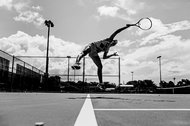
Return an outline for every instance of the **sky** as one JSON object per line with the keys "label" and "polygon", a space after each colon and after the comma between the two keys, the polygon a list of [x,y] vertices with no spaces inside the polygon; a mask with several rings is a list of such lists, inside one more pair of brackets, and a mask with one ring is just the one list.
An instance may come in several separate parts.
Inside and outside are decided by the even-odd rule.
{"label": "sky", "polygon": [[[152,21],[153,25],[151,29],[147,31],[143,31],[136,27],[131,27],[118,34],[115,38],[119,41],[117,45],[111,48],[109,53],[118,52],[119,56],[121,59],[121,82],[131,81],[133,71],[133,80],[139,80],[150,79],[157,83],[159,82],[159,63],[157,57],[161,56],[162,79],[166,81],[173,81],[174,76],[177,82],[183,78],[190,79],[190,17],[188,13],[190,12],[190,0],[0,0],[0,14],[1,18],[0,23],[0,49],[12,55],[19,56],[46,56],[47,32],[47,28],[44,24],[44,20],[51,20],[55,26],[51,28],[50,35],[50,45],[49,56],[70,56],[74,57],[78,55],[87,44],[107,38],[116,30],[128,24],[137,22],[140,19],[144,17],[149,17]],[[67,60],[59,59],[50,59],[50,74],[67,74]],[[118,74],[118,63],[117,59],[103,60],[104,68],[103,66],[104,74]],[[45,59],[22,59],[40,69],[45,70]],[[86,74],[96,74],[96,68],[90,59],[86,63]],[[109,81],[118,82],[117,78],[111,77],[113,78],[107,78]],[[74,63],[74,59],[72,59],[70,63]],[[102,57],[102,53],[99,53],[100,57]]]}

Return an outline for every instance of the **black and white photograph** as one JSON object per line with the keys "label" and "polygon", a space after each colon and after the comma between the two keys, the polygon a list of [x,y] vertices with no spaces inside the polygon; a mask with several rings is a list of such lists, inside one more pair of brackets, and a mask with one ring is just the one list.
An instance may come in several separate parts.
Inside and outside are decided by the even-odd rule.
{"label": "black and white photograph", "polygon": [[190,20],[190,0],[0,0],[0,106],[0,126],[190,126]]}

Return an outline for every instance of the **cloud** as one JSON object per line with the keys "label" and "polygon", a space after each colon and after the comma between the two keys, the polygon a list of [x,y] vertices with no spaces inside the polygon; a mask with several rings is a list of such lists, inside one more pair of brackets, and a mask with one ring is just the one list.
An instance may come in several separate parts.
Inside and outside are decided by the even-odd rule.
{"label": "cloud", "polygon": [[[26,33],[22,32],[23,31],[19,31],[15,34],[11,35],[8,37],[0,38],[0,42],[2,45],[1,47],[0,45],[0,50],[2,50],[12,55],[19,56],[46,56],[46,48],[47,40],[44,36],[34,35],[36,36],[31,36]],[[72,56],[77,56],[77,55],[81,50],[81,45],[76,44],[76,43],[65,41],[54,36],[50,36],[49,56],[65,56],[65,57],[69,55]],[[59,69],[62,68],[64,69],[68,68],[63,66],[67,66],[67,60],[62,58],[63,59],[50,59],[50,70],[51,70],[55,72],[59,67]],[[43,70],[45,69],[45,58],[27,58],[23,60],[29,63],[34,66]],[[73,64],[75,60],[73,58],[72,62]],[[62,69],[59,71],[56,72],[63,72]]]}
{"label": "cloud", "polygon": [[[20,55],[41,56],[45,56],[46,54],[46,48],[47,40],[44,36],[34,35],[36,36],[31,36],[26,33],[22,32],[23,31],[18,31],[17,33],[10,36],[6,38],[5,37],[0,39],[0,42],[2,43],[2,47],[1,45],[0,49],[5,51],[13,55]],[[54,36],[50,36],[50,48],[49,46],[50,52],[50,56],[64,56],[71,55],[73,56],[78,54],[81,48],[81,46],[76,44],[72,42],[68,42],[61,39],[57,38]],[[10,50],[15,50],[13,51],[8,51]]]}
{"label": "cloud", "polygon": [[126,40],[118,42],[117,46],[121,47],[119,48],[125,47],[123,48],[130,47],[134,42],[135,41]]}
{"label": "cloud", "polygon": [[39,6],[32,6],[32,9],[37,11],[41,11],[43,9]]}
{"label": "cloud", "polygon": [[98,12],[100,13],[100,16],[108,16],[115,17],[119,9],[118,7],[112,7],[102,6],[98,8]]}
{"label": "cloud", "polygon": [[116,18],[114,17],[120,18],[124,20],[131,21],[131,18],[128,17],[124,14],[120,14],[119,11],[121,9],[115,6],[115,7],[108,6],[110,7],[106,6],[102,6],[97,9],[99,10],[97,10],[100,16],[96,16],[95,15],[96,19],[100,20],[100,17],[104,16],[107,17],[111,17]]}
{"label": "cloud", "polygon": [[[135,0],[114,0],[112,1],[108,1],[110,2],[110,6],[103,5],[103,6],[98,7],[97,11],[100,16],[99,19],[102,16],[113,17],[120,18],[124,20],[131,21],[132,21],[131,15],[132,16],[138,14],[139,12],[145,8],[145,3],[143,2],[139,2]],[[107,1],[103,1],[101,2],[106,2],[107,4]]]}
{"label": "cloud", "polygon": [[[163,79],[167,81],[173,77],[182,77],[185,75],[189,75],[190,73],[189,71],[190,67],[188,64],[190,64],[190,59],[189,61],[190,53],[189,54],[190,46],[190,39],[184,39],[180,36],[173,35],[169,34],[167,34],[163,36],[158,37],[160,38],[158,42],[154,44],[146,46],[140,46],[133,48],[133,51],[126,53],[120,53],[120,56],[122,60],[122,65],[123,69],[126,69],[125,73],[127,74],[128,71],[134,71],[136,76],[139,79],[148,79],[146,78],[153,79],[158,78],[159,74],[158,73],[158,63],[157,56],[161,55],[162,57],[162,71]],[[175,24],[184,24],[182,23],[172,23]],[[152,41],[154,41],[155,37]],[[157,82],[159,81],[158,79]]]}
{"label": "cloud", "polygon": [[18,14],[19,15],[13,18],[15,21],[19,21],[28,23],[32,23],[37,26],[41,25],[42,23],[43,25],[44,20],[43,16],[38,12],[42,10],[43,9],[39,6],[30,6],[31,1],[30,0],[26,1],[22,0],[17,1],[9,0],[0,0],[0,7],[5,7],[10,11],[11,11],[15,10]]}
{"label": "cloud", "polygon": [[44,19],[38,12],[28,11],[22,11],[24,12],[20,12],[18,16],[14,17],[15,22],[16,21],[20,21],[30,23],[32,23],[38,26],[44,23]]}
{"label": "cloud", "polygon": [[[37,44],[39,44],[44,43],[45,46],[45,39],[44,37],[41,37],[37,35],[33,37],[21,31],[18,31],[17,33],[10,36],[6,38],[5,37],[0,39],[1,42],[3,46],[1,46],[1,50],[3,50],[13,55],[28,55],[28,54],[32,55],[39,54],[37,55],[42,55],[44,54],[43,51],[42,51],[37,48]],[[32,50],[36,49],[35,50],[35,51]]]}
{"label": "cloud", "polygon": [[30,7],[29,4],[31,3],[23,2],[19,2],[21,3],[16,3],[14,4],[14,8],[19,15],[13,18],[16,21],[20,21],[28,23],[32,23],[37,26],[38,26],[43,24],[45,19],[43,17],[39,12],[40,11],[43,9],[39,6],[34,6]]}
{"label": "cloud", "polygon": [[[153,25],[150,31],[152,33],[150,34],[146,37],[142,39],[141,45],[150,44],[150,43],[154,43],[158,42],[157,40],[162,38],[162,36],[167,35],[173,33],[177,31],[188,30],[190,29],[190,22],[186,20],[187,21],[182,21],[169,24],[166,24],[162,23],[162,21],[158,19],[152,18],[151,18]],[[138,35],[142,35],[144,31],[140,30],[138,31]]]}
{"label": "cloud", "polygon": [[9,10],[11,10],[12,6],[12,0],[0,0],[0,7],[4,7],[8,9]]}
{"label": "cloud", "polygon": [[125,10],[126,12],[129,16],[132,15],[133,15],[137,14],[140,10],[144,9],[145,3],[143,2],[139,2],[135,0],[114,0],[113,3],[115,5]]}

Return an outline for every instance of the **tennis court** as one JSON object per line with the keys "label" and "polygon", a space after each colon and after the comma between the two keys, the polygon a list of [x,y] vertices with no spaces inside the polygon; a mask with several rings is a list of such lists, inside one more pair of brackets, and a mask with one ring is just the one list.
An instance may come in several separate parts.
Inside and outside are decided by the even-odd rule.
{"label": "tennis court", "polygon": [[145,126],[190,126],[190,99],[189,95],[179,94],[90,94],[68,93],[0,93],[0,126],[34,126],[36,122],[44,122],[46,126],[84,126],[89,124],[92,126]]}

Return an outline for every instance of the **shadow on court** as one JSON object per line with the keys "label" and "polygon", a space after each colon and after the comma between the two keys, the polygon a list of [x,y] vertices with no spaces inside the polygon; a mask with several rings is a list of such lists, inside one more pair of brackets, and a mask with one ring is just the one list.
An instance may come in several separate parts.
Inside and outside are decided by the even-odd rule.
{"label": "shadow on court", "polygon": [[[139,99],[129,98],[125,98],[111,97],[102,97],[104,96],[100,97],[102,96],[95,97],[91,96],[93,97],[90,97],[90,99],[95,100],[102,100],[100,99],[105,100],[118,100],[129,101],[133,100],[134,101],[145,101],[160,102],[177,102],[175,100],[171,100],[159,99],[155,100],[157,99],[153,100],[149,99]],[[89,99],[86,97],[70,97],[72,98],[67,98],[70,99]]]}
{"label": "shadow on court", "polygon": [[[103,126],[189,126],[190,124],[189,118],[190,116],[189,105],[190,107],[190,97],[187,95],[178,95],[158,94],[92,94],[91,97],[92,102],[96,117],[98,124],[98,125]],[[187,111],[185,110],[179,110],[182,109],[187,109]],[[173,109],[171,110],[168,109]]]}

